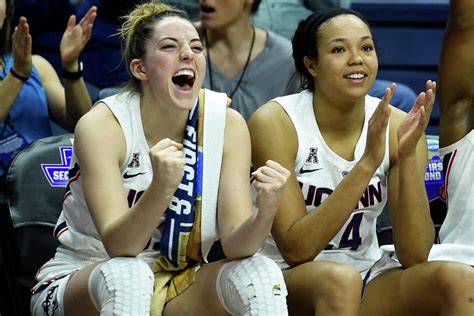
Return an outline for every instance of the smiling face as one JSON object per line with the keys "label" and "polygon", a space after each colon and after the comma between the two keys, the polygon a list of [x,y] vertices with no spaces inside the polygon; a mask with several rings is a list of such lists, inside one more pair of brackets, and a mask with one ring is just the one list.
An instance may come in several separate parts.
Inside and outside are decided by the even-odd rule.
{"label": "smiling face", "polygon": [[305,63],[309,71],[315,77],[315,88],[316,94],[321,93],[345,97],[353,99],[358,99],[365,96],[371,88],[375,80],[378,69],[378,62],[373,39],[369,28],[364,22],[354,15],[344,14],[335,17],[323,23],[319,29],[317,42],[318,58],[315,62],[307,59]]}
{"label": "smiling face", "polygon": [[191,109],[196,99],[203,82],[205,74],[205,60],[202,50],[202,45],[197,32],[191,22],[179,17],[167,17],[155,24],[153,37],[147,42],[145,49],[146,53],[142,60],[135,59],[132,63],[131,68],[135,67],[138,72],[139,79],[147,81],[153,94],[156,94],[160,101],[168,104],[172,104],[180,109],[187,110]]}

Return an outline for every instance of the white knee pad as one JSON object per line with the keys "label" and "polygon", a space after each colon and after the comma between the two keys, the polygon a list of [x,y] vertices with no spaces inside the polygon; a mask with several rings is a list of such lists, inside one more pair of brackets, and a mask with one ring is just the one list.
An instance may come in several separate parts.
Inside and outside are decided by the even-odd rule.
{"label": "white knee pad", "polygon": [[94,269],[90,275],[88,283],[88,288],[90,297],[93,303],[101,315],[149,315],[154,283],[154,275],[150,268],[143,260],[136,258],[117,257],[104,262],[100,264]]}
{"label": "white knee pad", "polygon": [[257,255],[246,259],[232,261],[225,264],[219,271],[216,282],[216,288],[219,299],[221,303],[228,313],[235,315],[288,315],[286,302],[287,290],[281,270],[273,260],[263,256]]}

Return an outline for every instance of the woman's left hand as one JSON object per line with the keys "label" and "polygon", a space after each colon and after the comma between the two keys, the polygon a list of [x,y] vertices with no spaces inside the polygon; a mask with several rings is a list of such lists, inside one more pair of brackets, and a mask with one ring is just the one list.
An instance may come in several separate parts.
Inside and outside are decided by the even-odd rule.
{"label": "woman's left hand", "polygon": [[423,134],[429,121],[430,115],[432,111],[435,98],[436,88],[436,82],[428,80],[426,84],[426,92],[421,92],[418,96],[411,110],[405,117],[398,129],[397,134],[399,150],[399,155],[406,155],[415,154],[418,141]]}
{"label": "woman's left hand", "polygon": [[73,72],[79,70],[75,68],[80,54],[89,40],[91,36],[92,29],[94,21],[97,15],[97,7],[92,6],[78,24],[76,24],[76,15],[71,15],[68,21],[67,27],[61,40],[60,47],[62,62],[64,68]]}
{"label": "woman's left hand", "polygon": [[291,173],[285,168],[275,161],[268,160],[265,166],[262,166],[252,173],[253,183],[257,192],[256,204],[260,212],[270,212],[272,216],[275,214],[278,207],[282,191]]}

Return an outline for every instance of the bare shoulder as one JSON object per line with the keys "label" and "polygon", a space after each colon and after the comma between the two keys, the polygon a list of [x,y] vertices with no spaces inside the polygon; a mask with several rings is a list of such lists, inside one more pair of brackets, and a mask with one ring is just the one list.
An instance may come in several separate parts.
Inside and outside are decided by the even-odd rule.
{"label": "bare shoulder", "polygon": [[123,157],[125,152],[125,139],[120,125],[113,114],[105,103],[99,102],[78,121],[75,130],[75,147],[80,151],[75,153],[81,156],[81,153],[93,151],[95,155],[111,155],[117,157]]}
{"label": "bare shoulder", "polygon": [[297,134],[293,124],[289,116],[280,104],[274,101],[270,101],[258,109],[251,117],[248,123],[249,128],[252,140],[252,142],[259,141],[272,140],[276,142],[285,142],[292,146],[297,143]]}
{"label": "bare shoulder", "polygon": [[298,146],[298,139],[296,130],[291,120],[284,109],[277,102],[271,101],[259,108],[251,117],[248,124],[251,137],[253,161],[255,165],[262,165],[266,160],[271,159],[277,161],[286,166],[293,162],[297,152]]}
{"label": "bare shoulder", "polygon": [[264,127],[263,128],[277,127],[280,129],[285,129],[293,125],[292,124],[290,119],[283,108],[280,105],[280,104],[274,101],[270,101],[259,108],[250,118],[248,123],[250,131]]}
{"label": "bare shoulder", "polygon": [[33,55],[32,58],[32,62],[34,66],[38,71],[42,80],[48,79],[52,76],[58,77],[56,76],[58,76],[55,70],[48,60],[47,60],[43,57],[39,55]]}
{"label": "bare shoulder", "polygon": [[248,129],[245,120],[239,112],[231,108],[227,108],[226,111],[226,122],[225,129],[226,135],[230,133],[233,135],[238,135],[243,133],[248,134]]}
{"label": "bare shoulder", "polygon": [[37,68],[40,73],[43,71],[54,71],[55,73],[54,69],[48,60],[47,60],[43,57],[39,55],[32,55],[32,61],[33,65]]}

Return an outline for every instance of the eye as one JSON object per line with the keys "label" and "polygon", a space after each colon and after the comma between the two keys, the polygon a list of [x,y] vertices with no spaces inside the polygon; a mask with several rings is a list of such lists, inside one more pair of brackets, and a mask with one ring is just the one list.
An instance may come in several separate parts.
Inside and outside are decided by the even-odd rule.
{"label": "eye", "polygon": [[166,50],[172,50],[177,47],[175,44],[165,44],[161,46],[161,49]]}
{"label": "eye", "polygon": [[194,46],[190,48],[193,50],[193,52],[197,53],[201,53],[203,51],[203,47],[199,45],[200,46]]}
{"label": "eye", "polygon": [[370,52],[374,50],[374,49],[373,45],[366,44],[368,45],[363,45],[362,50],[366,52]]}
{"label": "eye", "polygon": [[342,53],[346,50],[342,47],[334,47],[331,51],[331,52],[337,54]]}

